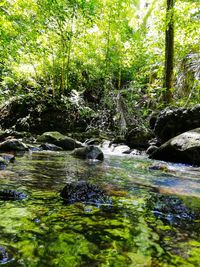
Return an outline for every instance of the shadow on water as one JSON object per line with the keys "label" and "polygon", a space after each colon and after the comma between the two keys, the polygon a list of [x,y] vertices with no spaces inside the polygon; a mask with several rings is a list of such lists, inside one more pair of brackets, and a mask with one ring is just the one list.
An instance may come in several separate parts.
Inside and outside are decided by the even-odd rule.
{"label": "shadow on water", "polygon": [[[57,153],[39,152],[25,155],[17,158],[16,162],[7,169],[0,172],[1,182],[1,187],[5,189],[14,189],[24,192],[29,198],[18,201],[0,201],[1,212],[0,217],[0,265],[9,266],[26,266],[30,267],[57,266],[81,267],[88,266],[117,267],[132,266],[136,267],[147,266],[200,266],[200,201],[199,169],[188,166],[168,165],[168,170],[150,170],[152,161],[142,158],[116,157],[106,156],[105,161],[99,164],[93,164],[73,158],[67,153],[61,152]],[[100,206],[78,202],[68,205],[61,199],[59,192],[68,182],[74,182],[83,180],[92,183],[103,189],[113,202],[104,203]],[[1,262],[1,249],[7,261]]]}

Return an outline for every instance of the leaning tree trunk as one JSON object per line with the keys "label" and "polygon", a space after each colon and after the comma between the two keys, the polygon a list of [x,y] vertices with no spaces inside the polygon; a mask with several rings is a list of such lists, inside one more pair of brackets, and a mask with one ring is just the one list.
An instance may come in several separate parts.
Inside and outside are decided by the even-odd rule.
{"label": "leaning tree trunk", "polygon": [[174,0],[167,0],[166,22],[167,23],[166,27],[165,40],[165,62],[164,79],[163,88],[164,86],[165,90],[163,94],[163,99],[166,104],[171,102],[172,100],[172,90],[171,90],[173,86],[173,77],[174,57],[174,20],[173,16],[174,10],[173,12],[174,4]]}

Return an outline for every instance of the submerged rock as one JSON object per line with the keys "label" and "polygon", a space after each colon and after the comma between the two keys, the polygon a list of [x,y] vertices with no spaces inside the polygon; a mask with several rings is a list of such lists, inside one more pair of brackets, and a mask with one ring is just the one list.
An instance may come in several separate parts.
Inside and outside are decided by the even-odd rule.
{"label": "submerged rock", "polygon": [[0,170],[4,170],[6,168],[7,164],[6,160],[2,157],[0,155]]}
{"label": "submerged rock", "polygon": [[70,183],[65,186],[62,190],[60,196],[69,204],[71,204],[76,202],[80,202],[98,205],[101,204],[111,204],[111,198],[106,195],[104,191],[97,186],[84,181],[80,181],[76,183]]}
{"label": "submerged rock", "polygon": [[1,143],[0,144],[0,151],[27,151],[28,149],[28,147],[22,142],[16,139],[10,139],[12,140],[7,140]]}
{"label": "submerged rock", "polygon": [[72,153],[73,156],[83,159],[94,160],[98,160],[102,161],[104,159],[104,155],[102,151],[97,147],[92,145],[91,145],[89,146],[88,146],[80,148],[75,149]]}
{"label": "submerged rock", "polygon": [[179,135],[171,139],[162,145],[150,155],[150,158],[155,159],[179,163],[183,163],[195,165],[200,165],[200,128],[197,128]]}
{"label": "submerged rock", "polygon": [[165,222],[166,222],[172,225],[176,225],[181,226],[185,225],[186,226],[193,221],[199,217],[189,208],[186,206],[182,200],[175,196],[159,195],[156,196],[151,198],[152,208],[154,215]]}
{"label": "submerged rock", "polygon": [[4,247],[0,246],[0,264],[5,264],[7,261],[8,263],[9,257],[8,253]]}
{"label": "submerged rock", "polygon": [[42,150],[58,151],[61,151],[64,150],[60,147],[53,144],[47,143],[43,143],[45,144],[41,144],[40,147]]}
{"label": "submerged rock", "polygon": [[159,164],[151,164],[153,165],[149,166],[149,170],[156,170],[165,171],[163,172],[169,171],[168,166],[162,163],[157,163]]}
{"label": "submerged rock", "polygon": [[1,157],[7,162],[11,162],[12,164],[15,160],[15,156],[11,154],[7,154],[3,153],[4,154],[0,154],[0,158]]}
{"label": "submerged rock", "polygon": [[47,132],[43,133],[39,138],[38,136],[38,141],[43,142],[45,142],[50,143],[62,148],[62,149],[67,150],[72,150],[76,148],[83,147],[83,144],[74,139],[70,137],[68,137],[56,131],[54,132]]}
{"label": "submerged rock", "polygon": [[17,190],[7,189],[2,189],[4,190],[0,190],[0,200],[21,200],[26,198],[27,197],[24,193],[16,191]]}

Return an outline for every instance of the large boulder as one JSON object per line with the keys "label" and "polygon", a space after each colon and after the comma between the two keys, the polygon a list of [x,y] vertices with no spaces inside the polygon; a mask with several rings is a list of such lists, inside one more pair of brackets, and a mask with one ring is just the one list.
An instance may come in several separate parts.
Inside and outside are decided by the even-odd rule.
{"label": "large boulder", "polygon": [[181,134],[169,140],[162,145],[150,155],[150,158],[155,159],[173,162],[190,164],[195,165],[200,165],[200,128],[197,128],[192,130]]}
{"label": "large boulder", "polygon": [[37,92],[38,93],[22,94],[19,96],[13,97],[6,101],[3,106],[0,107],[0,126],[4,129],[12,128],[18,131],[25,131],[33,133],[41,134],[43,132],[57,130],[63,132],[74,132],[75,130],[79,132],[83,132],[86,130],[88,123],[93,117],[92,110],[88,108],[91,112],[84,112],[80,112],[79,107],[72,103],[68,97],[60,98],[62,97],[54,97],[50,94],[41,93]]}
{"label": "large boulder", "polygon": [[152,137],[152,133],[150,131],[143,127],[135,127],[129,130],[128,130],[125,136],[125,141],[127,145],[131,148],[141,149],[145,149],[149,146],[148,142]]}
{"label": "large boulder", "polygon": [[92,145],[91,145],[89,146],[88,146],[80,148],[75,149],[72,153],[73,156],[83,159],[94,160],[98,160],[102,161],[104,159],[104,155],[102,151],[97,147]]}
{"label": "large boulder", "polygon": [[22,142],[16,139],[9,139],[11,140],[7,140],[1,143],[0,144],[0,151],[27,151],[28,149],[28,147]]}
{"label": "large boulder", "polygon": [[76,148],[83,147],[83,144],[80,142],[70,137],[68,137],[56,131],[52,132],[46,132],[42,134],[42,135],[38,137],[38,141],[42,142],[46,142],[51,143],[59,147],[60,147],[65,150],[72,150]]}
{"label": "large boulder", "polygon": [[60,194],[66,203],[71,204],[76,203],[74,202],[79,202],[97,205],[102,204],[111,204],[111,198],[106,195],[104,191],[97,186],[93,184],[84,181],[80,181],[78,182],[70,183],[65,186],[62,190]]}
{"label": "large boulder", "polygon": [[165,142],[171,138],[176,136],[184,132],[200,127],[200,105],[197,105],[191,108],[178,108],[174,109],[166,108],[165,110],[161,111],[157,118],[154,128],[154,132],[157,138],[160,143],[164,143]]}
{"label": "large boulder", "polygon": [[65,136],[59,132],[57,131],[53,131],[49,132],[45,132],[36,139],[40,142],[46,142],[53,143],[61,139],[64,139]]}

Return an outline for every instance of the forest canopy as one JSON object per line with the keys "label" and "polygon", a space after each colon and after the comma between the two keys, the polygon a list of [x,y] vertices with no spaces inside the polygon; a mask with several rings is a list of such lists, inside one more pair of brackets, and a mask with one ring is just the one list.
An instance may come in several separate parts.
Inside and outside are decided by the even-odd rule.
{"label": "forest canopy", "polygon": [[[51,91],[54,96],[68,95],[73,91],[82,92],[89,91],[93,97],[105,97],[112,93],[122,91],[128,95],[129,101],[136,99],[151,107],[162,105],[160,98],[163,91],[163,76],[165,56],[165,32],[169,22],[166,13],[167,0],[142,0],[54,0],[2,0],[0,4],[0,85],[2,101],[13,95],[38,92],[43,93]],[[186,104],[190,102],[199,102],[199,95],[200,57],[199,51],[200,39],[200,6],[199,1],[191,0],[176,0],[172,9],[175,34],[174,41],[174,71],[172,92],[174,99],[179,100],[180,105]]]}

